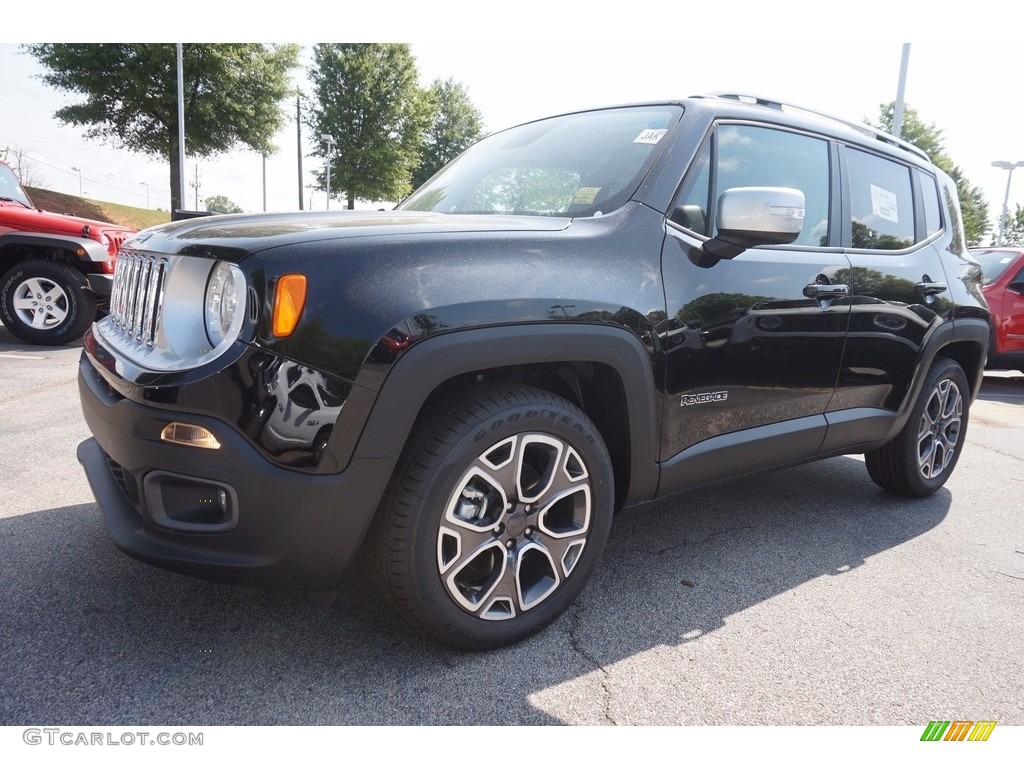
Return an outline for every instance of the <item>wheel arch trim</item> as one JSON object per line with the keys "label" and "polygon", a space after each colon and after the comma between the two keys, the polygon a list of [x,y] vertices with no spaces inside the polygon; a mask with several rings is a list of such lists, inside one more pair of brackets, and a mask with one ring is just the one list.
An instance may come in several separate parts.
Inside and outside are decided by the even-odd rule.
{"label": "wheel arch trim", "polygon": [[388,458],[397,460],[427,398],[441,385],[456,376],[490,369],[529,364],[567,362],[591,362],[606,365],[619,376],[625,394],[630,440],[630,479],[627,503],[649,500],[657,488],[659,472],[655,452],[658,434],[655,378],[650,355],[637,337],[625,329],[585,324],[535,324],[519,326],[503,326],[454,332],[424,340],[406,351],[387,374],[364,423],[352,456],[363,459]]}
{"label": "wheel arch trim", "polygon": [[0,248],[10,245],[27,245],[61,249],[73,253],[80,248],[85,251],[85,257],[79,257],[78,261],[101,262],[109,261],[111,257],[105,247],[97,241],[87,238],[80,238],[63,235],[54,235],[38,233],[11,232],[0,235]]}

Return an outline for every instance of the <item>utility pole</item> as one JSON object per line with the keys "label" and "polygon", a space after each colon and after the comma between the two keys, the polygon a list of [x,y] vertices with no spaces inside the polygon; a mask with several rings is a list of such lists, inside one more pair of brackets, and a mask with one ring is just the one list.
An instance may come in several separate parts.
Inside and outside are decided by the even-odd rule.
{"label": "utility pole", "polygon": [[298,173],[298,195],[299,211],[303,210],[303,179],[302,156],[301,123],[301,103],[300,105],[301,94],[297,94],[296,99],[296,115],[297,137]]}
{"label": "utility pole", "polygon": [[1013,171],[1019,167],[1024,167],[1024,160],[1015,162],[1000,160],[991,162],[992,167],[1003,169],[1008,171],[1006,190],[999,225],[996,247],[1002,247],[1005,228],[1009,215],[1008,205]]}
{"label": "utility pole", "polygon": [[[183,49],[181,43],[176,43],[177,94],[178,136],[178,179],[179,193],[181,198],[178,202],[179,207],[183,208],[185,204],[184,194],[185,180],[185,124],[184,101],[183,60]],[[171,214],[173,220],[174,212],[174,202],[172,198]]]}
{"label": "utility pole", "polygon": [[328,134],[321,134],[321,142],[325,143],[327,147],[326,152],[326,209],[329,210],[331,191],[331,164],[335,142],[334,138]]}
{"label": "utility pole", "polygon": [[901,138],[902,129],[905,105],[905,93],[907,73],[909,64],[910,48],[910,43],[905,43],[902,48],[901,63],[898,83],[897,96],[894,107],[893,134],[896,138]]}
{"label": "utility pole", "polygon": [[195,169],[195,174],[194,181],[189,184],[194,188],[195,192],[195,206],[194,210],[199,211],[199,201],[200,183],[198,171],[198,164],[196,164]]}

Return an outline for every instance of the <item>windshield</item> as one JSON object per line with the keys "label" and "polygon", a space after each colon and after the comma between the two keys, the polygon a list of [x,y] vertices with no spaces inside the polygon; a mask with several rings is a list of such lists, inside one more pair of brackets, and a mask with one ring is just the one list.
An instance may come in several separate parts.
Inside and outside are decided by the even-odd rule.
{"label": "windshield", "polygon": [[8,198],[21,203],[28,207],[32,208],[32,202],[16,177],[12,169],[5,165],[0,164],[0,198]]}
{"label": "windshield", "polygon": [[1019,252],[1004,250],[972,250],[971,255],[981,264],[984,284],[987,285],[998,279],[1003,273],[1016,259]]}
{"label": "windshield", "polygon": [[679,106],[629,107],[572,114],[530,123],[492,135],[477,143],[412,195],[399,209],[466,214],[514,214],[581,217],[605,214],[623,205],[634,193],[654,159],[664,136],[683,113]]}

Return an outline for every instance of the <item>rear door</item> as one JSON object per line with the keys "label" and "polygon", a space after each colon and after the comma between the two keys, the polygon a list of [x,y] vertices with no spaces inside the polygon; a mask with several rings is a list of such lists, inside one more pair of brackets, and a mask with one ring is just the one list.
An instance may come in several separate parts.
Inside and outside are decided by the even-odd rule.
{"label": "rear door", "polygon": [[[864,413],[855,409],[869,408],[892,412],[902,409],[929,338],[943,322],[951,321],[953,305],[947,277],[936,244],[951,223],[943,221],[936,178],[919,167],[848,145],[842,149],[844,200],[842,216],[843,239],[852,270],[844,280],[851,288],[851,317],[846,349],[835,395],[828,408],[831,428],[826,450],[851,439],[843,425],[863,430]],[[878,421],[879,429],[888,428],[883,419]]]}

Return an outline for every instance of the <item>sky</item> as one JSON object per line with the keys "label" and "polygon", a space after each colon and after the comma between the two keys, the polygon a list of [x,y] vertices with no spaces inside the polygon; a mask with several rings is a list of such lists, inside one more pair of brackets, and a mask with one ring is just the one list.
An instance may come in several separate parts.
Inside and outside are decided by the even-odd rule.
{"label": "sky", "polygon": [[[229,29],[234,40],[318,42],[308,36],[319,29],[334,39],[410,42],[424,87],[437,77],[461,81],[490,131],[567,110],[723,91],[758,94],[857,121],[877,118],[879,105],[896,97],[903,43],[911,43],[905,101],[943,131],[947,151],[989,201],[993,224],[1001,211],[1008,173],[991,166],[992,160],[1024,161],[1024,103],[1019,96],[1020,67],[1017,46],[991,39],[996,28],[1020,28],[1014,20],[974,2],[963,18],[925,24],[915,11],[899,12],[899,3],[833,5],[796,2],[772,5],[722,4],[717,12],[672,11],[688,7],[657,2],[620,6],[564,3],[558,6],[522,0],[513,7],[456,2],[428,5],[449,13],[397,12],[404,4],[392,3],[394,20],[367,12],[340,13],[338,5],[305,4],[302,19],[273,25],[277,40],[266,40],[266,25],[209,18],[210,39]],[[41,82],[38,62],[18,49],[21,42],[77,40],[90,21],[67,18],[40,39],[27,15],[25,23],[8,23],[0,33],[0,148],[22,149],[46,188],[141,207],[170,207],[167,162],[83,138],[83,129],[61,125],[52,114],[75,97],[53,91]],[[203,209],[202,198],[223,194],[248,211],[263,210],[262,160],[257,153],[242,148],[210,159],[186,159],[186,207]],[[296,210],[299,204],[294,102],[276,142],[279,149],[266,163],[267,210]],[[321,161],[311,156],[310,130],[303,125],[304,206],[322,211],[327,196],[309,187]],[[188,41],[195,35],[185,2],[182,18],[159,31]],[[128,25],[109,41],[154,41],[153,28]],[[1009,205],[1024,204],[1024,175],[1014,175]],[[295,84],[304,85],[304,71],[295,71]],[[110,14],[122,7],[120,1],[109,3]]]}

